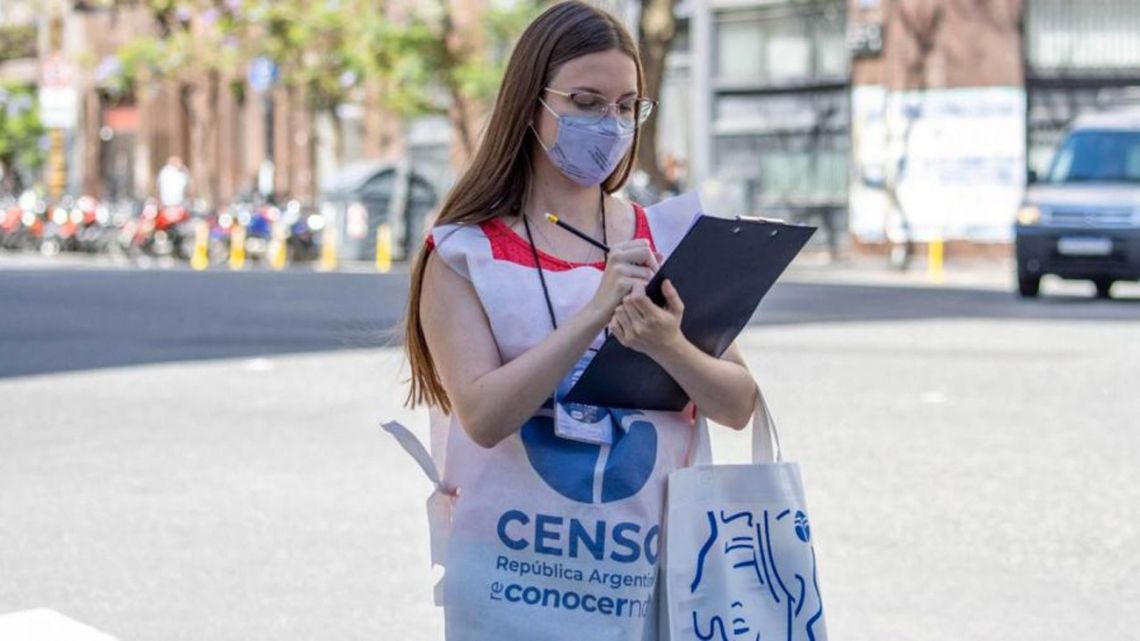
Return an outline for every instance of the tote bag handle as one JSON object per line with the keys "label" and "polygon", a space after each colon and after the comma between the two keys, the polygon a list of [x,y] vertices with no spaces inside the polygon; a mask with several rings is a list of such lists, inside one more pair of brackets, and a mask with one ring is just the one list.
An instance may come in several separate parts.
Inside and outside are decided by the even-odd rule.
{"label": "tote bag handle", "polygon": [[753,464],[768,463],[778,463],[783,461],[780,443],[774,419],[763,394],[757,385],[757,398],[752,421],[752,460]]}
{"label": "tote bag handle", "polygon": [[[782,452],[774,419],[762,393],[757,385],[757,395],[751,427],[752,435],[751,439],[752,463],[757,464],[783,462]],[[712,463],[711,445],[705,416],[698,410],[693,432],[685,457],[686,465],[706,465]]]}

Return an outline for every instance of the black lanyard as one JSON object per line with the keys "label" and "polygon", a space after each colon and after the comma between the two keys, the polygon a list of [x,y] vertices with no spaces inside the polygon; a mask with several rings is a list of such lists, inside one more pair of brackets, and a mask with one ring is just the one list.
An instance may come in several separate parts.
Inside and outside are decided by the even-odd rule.
{"label": "black lanyard", "polygon": [[[546,304],[552,325],[555,331],[558,329],[557,321],[538,253],[532,236],[528,218],[524,212],[522,212],[524,223],[536,268],[538,273]],[[601,191],[600,198],[600,205],[601,217],[603,225],[603,243],[608,245],[608,241],[606,227],[606,214],[604,204],[604,191]],[[608,264],[608,253],[604,258],[604,264]],[[608,326],[605,331],[608,338]]]}

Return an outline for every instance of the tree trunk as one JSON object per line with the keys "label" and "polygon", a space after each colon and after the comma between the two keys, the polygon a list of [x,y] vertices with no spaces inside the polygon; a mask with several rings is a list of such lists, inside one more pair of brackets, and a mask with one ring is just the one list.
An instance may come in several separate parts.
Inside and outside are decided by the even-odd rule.
{"label": "tree trunk", "polygon": [[[639,21],[638,42],[643,68],[646,96],[659,100],[667,53],[676,32],[676,25],[673,11],[676,0],[641,0],[641,13]],[[637,166],[648,174],[651,184],[659,190],[667,187],[668,181],[658,162],[657,143],[657,117],[653,116],[641,127]]]}
{"label": "tree trunk", "polygon": [[451,88],[452,106],[449,114],[454,130],[457,134],[462,147],[463,162],[469,160],[475,153],[476,140],[471,125],[470,105],[468,100],[462,94],[458,86],[453,84]]}
{"label": "tree trunk", "polygon": [[897,22],[908,40],[909,56],[902,65],[903,77],[894,83],[892,92],[914,91],[918,97],[920,114],[911,113],[908,106],[902,105],[906,122],[901,138],[901,152],[894,171],[885,182],[885,191],[898,217],[903,236],[903,256],[896,266],[904,272],[909,269],[915,250],[915,243],[909,213],[899,197],[898,190],[904,180],[908,167],[911,139],[915,121],[926,107],[925,98],[930,84],[928,75],[931,59],[935,49],[940,28],[943,23],[943,5],[930,3],[916,3],[907,4],[900,2],[895,6]]}

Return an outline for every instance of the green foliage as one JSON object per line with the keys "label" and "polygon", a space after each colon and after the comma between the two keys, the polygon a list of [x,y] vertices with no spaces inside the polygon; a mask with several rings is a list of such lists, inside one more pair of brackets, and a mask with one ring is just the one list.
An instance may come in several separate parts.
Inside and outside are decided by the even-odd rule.
{"label": "green foliage", "polygon": [[[445,112],[453,100],[492,101],[512,42],[539,9],[536,0],[523,0],[512,9],[487,9],[478,34],[455,34],[445,0],[407,7],[410,13],[399,21],[389,19],[385,0],[147,0],[161,35],[136,39],[118,50],[121,73],[114,81],[125,87],[137,82],[143,70],[155,77],[178,77],[206,71],[242,71],[254,57],[265,56],[277,62],[281,83],[304,90],[314,109],[331,109],[348,97],[354,89],[369,79],[383,80],[385,106],[405,116]],[[476,47],[460,44],[471,35],[478,35],[484,46]]]}
{"label": "green foliage", "polygon": [[40,145],[44,130],[38,114],[38,102],[35,94],[31,88],[12,84],[0,85],[0,165],[6,175],[16,169],[32,172],[38,169],[43,163],[44,153]]}
{"label": "green foliage", "polygon": [[[485,104],[493,100],[503,74],[510,47],[539,9],[539,3],[524,1],[511,8],[488,8],[481,17],[481,34],[460,34],[454,28],[445,0],[438,0],[436,4],[418,6],[399,24],[375,14],[363,27],[361,37],[366,46],[369,71],[377,77],[387,80],[384,98],[386,106],[402,114],[446,113],[448,106],[458,99]],[[481,41],[481,46],[470,45],[471,40]]]}
{"label": "green foliage", "polygon": [[35,24],[10,26],[0,24],[0,61],[24,58],[30,58],[36,56],[36,28]]}
{"label": "green foliage", "polygon": [[249,57],[265,55],[278,64],[281,81],[287,86],[305,88],[314,109],[331,109],[342,101],[364,74],[363,59],[352,39],[355,25],[360,13],[368,10],[374,3],[361,0],[277,0],[270,3],[259,3],[251,9],[243,36]]}

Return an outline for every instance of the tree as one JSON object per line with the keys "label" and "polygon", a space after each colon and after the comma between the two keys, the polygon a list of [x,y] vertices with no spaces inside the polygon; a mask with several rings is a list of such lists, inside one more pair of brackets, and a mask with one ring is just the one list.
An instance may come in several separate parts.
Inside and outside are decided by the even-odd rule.
{"label": "tree", "polygon": [[[477,144],[479,119],[495,96],[505,65],[508,46],[540,8],[536,0],[525,0],[510,8],[489,8],[475,16],[459,16],[448,0],[435,0],[426,4],[390,6],[383,0],[145,0],[154,17],[155,34],[142,37],[119,49],[124,85],[136,85],[144,75],[177,82],[195,131],[192,140],[211,141],[216,96],[221,78],[232,77],[257,57],[270,58],[278,67],[278,81],[286,93],[304,103],[311,132],[313,115],[324,111],[332,118],[337,133],[337,107],[367,86],[381,86],[380,105],[399,117],[445,114],[453,126],[462,152],[469,157]],[[208,158],[195,143],[192,158]],[[333,146],[340,153],[339,136]],[[308,138],[315,146],[315,133]]]}
{"label": "tree", "polygon": [[[641,9],[638,32],[638,44],[642,61],[646,93],[650,96],[659,97],[665,69],[666,58],[671,44],[676,34],[676,21],[674,15],[676,0],[640,0]],[[648,174],[651,184],[658,190],[665,188],[668,182],[664,173],[658,162],[657,143],[657,117],[652,117],[642,127],[638,157],[638,166]]]}
{"label": "tree", "polygon": [[146,0],[145,5],[152,15],[155,33],[140,36],[119,48],[114,72],[102,80],[104,87],[114,95],[127,95],[138,89],[146,90],[153,80],[166,81],[173,86],[179,105],[188,116],[190,131],[190,166],[198,193],[210,202],[216,202],[218,177],[214,163],[202,161],[216,156],[217,115],[219,94],[223,89],[223,78],[235,73],[244,57],[235,35],[242,19],[241,4],[235,0]]}
{"label": "tree", "polygon": [[[901,269],[909,268],[915,250],[913,214],[899,197],[899,188],[906,180],[913,153],[912,135],[919,120],[923,118],[931,90],[970,84],[989,86],[1022,85],[1021,60],[1005,44],[1019,38],[1023,0],[896,0],[891,4],[890,29],[886,43],[891,49],[889,90],[887,96],[888,109],[897,101],[902,126],[888,128],[888,144],[897,150],[897,158],[886,174],[882,187],[898,220],[904,238],[892,254],[892,262]],[[947,29],[950,24],[971,25],[968,37],[954,37]]]}
{"label": "tree", "polygon": [[[897,81],[899,96],[909,91],[909,99],[901,107],[904,122],[897,146],[900,151],[894,167],[886,173],[883,187],[893,210],[897,213],[903,240],[900,251],[892,254],[892,262],[902,270],[908,270],[915,253],[915,246],[912,227],[908,213],[899,195],[899,189],[907,174],[912,135],[916,121],[921,117],[929,84],[929,68],[944,17],[944,10],[941,0],[898,0],[894,5],[899,33],[907,39],[898,44],[905,48],[905,53],[899,57],[902,68],[902,77]],[[887,104],[892,103],[888,96]]]}
{"label": "tree", "polygon": [[0,85],[0,172],[3,176],[4,188],[12,193],[19,193],[26,187],[22,176],[38,171],[44,160],[44,152],[40,142],[45,131],[40,120],[35,94],[30,88],[12,84]]}
{"label": "tree", "polygon": [[[271,2],[246,0],[247,9],[238,36],[243,45],[247,58],[264,57],[273,61],[278,67],[278,82],[292,105],[302,105],[301,123],[292,123],[305,131],[309,162],[308,175],[315,176],[315,160],[318,141],[317,114],[325,114],[331,121],[332,146],[338,158],[343,154],[340,120],[337,107],[351,97],[363,78],[366,56],[358,38],[359,24],[363,17],[382,10],[383,4],[377,0],[275,0]],[[316,183],[309,183],[310,191],[316,193]]]}
{"label": "tree", "polygon": [[525,0],[509,8],[490,7],[481,14],[476,25],[461,24],[448,0],[437,0],[432,4],[417,6],[401,19],[392,19],[377,12],[364,27],[363,41],[368,47],[366,54],[370,72],[384,83],[383,105],[404,117],[435,114],[448,116],[465,156],[471,157],[478,142],[477,122],[495,97],[503,74],[510,45],[540,9],[537,1]]}

